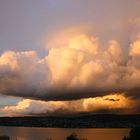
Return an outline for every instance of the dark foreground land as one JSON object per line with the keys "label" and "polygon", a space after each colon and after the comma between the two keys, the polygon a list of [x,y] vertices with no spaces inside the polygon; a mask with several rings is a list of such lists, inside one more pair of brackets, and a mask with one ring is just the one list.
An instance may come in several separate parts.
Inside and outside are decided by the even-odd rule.
{"label": "dark foreground land", "polygon": [[15,126],[34,127],[49,127],[54,128],[52,127],[59,128],[129,128],[140,127],[140,115],[85,115],[84,116],[66,117],[1,117],[0,120],[0,126]]}

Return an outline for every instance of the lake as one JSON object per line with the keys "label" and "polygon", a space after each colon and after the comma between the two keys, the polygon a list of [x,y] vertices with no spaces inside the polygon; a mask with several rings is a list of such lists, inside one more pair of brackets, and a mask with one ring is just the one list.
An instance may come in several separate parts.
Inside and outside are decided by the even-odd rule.
{"label": "lake", "polygon": [[86,138],[89,140],[122,140],[123,137],[129,133],[130,129],[123,129],[113,128],[107,129],[109,128],[101,129],[96,129],[92,128],[88,129],[87,128],[81,129],[63,128],[44,128],[26,127],[0,127],[0,135],[5,135],[10,136],[12,140],[15,140],[16,138],[19,140],[47,140],[45,139],[50,138],[53,140],[65,140],[67,136],[74,132],[75,133],[80,137],[78,138]]}

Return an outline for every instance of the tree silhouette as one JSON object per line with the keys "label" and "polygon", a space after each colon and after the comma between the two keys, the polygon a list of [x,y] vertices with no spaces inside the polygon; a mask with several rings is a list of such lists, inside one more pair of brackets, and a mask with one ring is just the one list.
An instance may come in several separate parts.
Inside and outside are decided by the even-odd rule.
{"label": "tree silhouette", "polygon": [[121,140],[140,140],[140,126],[139,128],[135,128],[131,129],[130,133],[129,131],[129,136],[127,138],[126,136]]}
{"label": "tree silhouette", "polygon": [[125,136],[122,140],[129,140],[129,138]]}
{"label": "tree silhouette", "polygon": [[73,132],[72,134],[65,139],[69,140],[79,140],[78,136],[74,133]]}
{"label": "tree silhouette", "polygon": [[10,137],[6,136],[0,136],[0,140],[10,140]]}
{"label": "tree silhouette", "polygon": [[67,137],[66,140],[88,140],[85,138],[81,138],[83,139],[78,138],[77,134],[75,133],[71,133],[73,134],[69,134],[71,135]]}

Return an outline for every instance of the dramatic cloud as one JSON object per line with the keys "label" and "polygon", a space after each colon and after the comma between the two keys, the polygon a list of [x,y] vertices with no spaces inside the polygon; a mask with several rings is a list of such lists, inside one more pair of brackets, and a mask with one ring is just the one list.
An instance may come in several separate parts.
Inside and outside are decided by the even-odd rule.
{"label": "dramatic cloud", "polygon": [[54,40],[60,38],[60,42],[52,40],[53,46],[48,50],[48,54],[44,58],[40,59],[35,51],[18,52],[10,51],[3,52],[0,57],[0,93],[9,95],[32,98],[32,99],[51,100],[66,100],[77,99],[85,97],[93,97],[106,95],[107,93],[118,92],[125,92],[126,95],[136,96],[139,97],[138,93],[140,88],[140,39],[138,38],[129,45],[128,53],[124,52],[118,41],[110,40],[107,47],[100,46],[100,40],[96,37],[83,33],[76,33],[69,36],[61,35],[63,36],[54,36]]}
{"label": "dramatic cloud", "polygon": [[64,114],[65,113],[71,113],[88,112],[92,112],[96,113],[96,112],[100,111],[100,113],[103,113],[104,110],[108,110],[108,112],[113,113],[118,113],[118,112],[123,114],[132,112],[135,113],[134,107],[135,108],[136,108],[139,100],[135,101],[132,99],[124,96],[124,94],[120,94],[116,93],[109,95],[108,95],[101,97],[89,98],[72,101],[47,101],[49,102],[33,100],[28,99],[24,99],[17,104],[18,105],[10,106],[6,106],[0,109],[1,113],[4,115],[10,116],[17,115],[33,115],[40,114],[49,115],[55,113]]}
{"label": "dramatic cloud", "polygon": [[[0,116],[7,113],[9,110],[9,115],[14,114],[28,114],[61,112],[93,112],[105,112],[109,111],[120,112],[129,113],[133,112],[136,113],[140,112],[138,102],[140,98],[140,9],[140,0],[128,0],[124,1],[120,0],[105,0],[101,1],[97,0],[72,0],[68,1],[64,0],[57,0],[35,1],[31,0],[26,2],[18,1],[0,1],[0,17],[1,21],[0,26],[0,108]],[[132,110],[128,107],[132,105]]]}

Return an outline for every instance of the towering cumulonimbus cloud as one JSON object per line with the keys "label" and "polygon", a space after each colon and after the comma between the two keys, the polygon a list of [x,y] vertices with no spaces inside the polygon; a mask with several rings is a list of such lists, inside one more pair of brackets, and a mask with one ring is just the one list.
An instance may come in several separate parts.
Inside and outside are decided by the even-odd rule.
{"label": "towering cumulonimbus cloud", "polygon": [[96,37],[83,33],[79,33],[69,36],[57,36],[52,39],[53,44],[48,50],[48,54],[44,58],[40,58],[35,51],[17,52],[11,51],[7,51],[0,55],[0,93],[3,94],[22,97],[27,97],[32,99],[49,100],[69,100],[82,98],[87,97],[105,96],[106,94],[114,92],[125,92],[126,95],[136,96],[139,97],[138,93],[140,88],[140,39],[138,38],[129,45],[127,50],[125,53],[120,44],[115,40],[110,40],[107,47],[101,46],[100,40]]}

